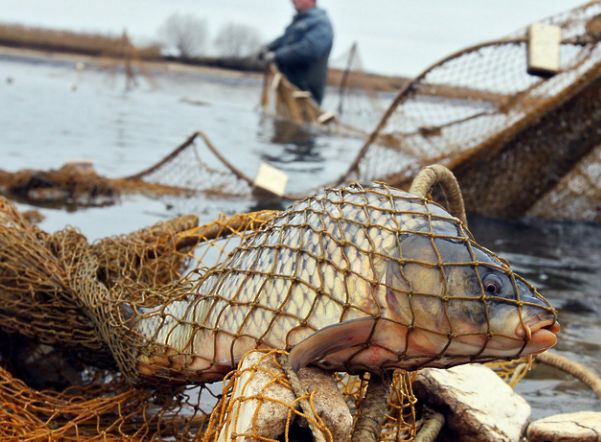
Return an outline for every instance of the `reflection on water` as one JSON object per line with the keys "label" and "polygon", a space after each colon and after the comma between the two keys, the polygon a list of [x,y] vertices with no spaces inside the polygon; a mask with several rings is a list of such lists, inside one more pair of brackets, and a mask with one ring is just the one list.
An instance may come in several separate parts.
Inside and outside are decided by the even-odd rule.
{"label": "reflection on water", "polygon": [[270,142],[275,145],[279,145],[283,149],[272,153],[263,153],[261,156],[263,160],[275,163],[319,163],[325,161],[319,150],[318,136],[315,129],[307,126],[300,126],[287,120],[267,117],[261,120],[260,128],[264,135],[269,137]]}
{"label": "reflection on water", "polygon": [[[132,174],[158,160],[197,129],[205,130],[219,148],[248,175],[253,176],[261,161],[269,161],[290,174],[289,191],[314,188],[317,184],[332,181],[344,171],[360,146],[360,140],[340,137],[260,116],[256,109],[261,79],[247,76],[219,77],[214,74],[154,73],[155,88],[142,86],[125,94],[121,85],[112,85],[105,73],[93,70],[76,71],[74,62],[49,62],[41,60],[0,57],[0,141],[1,167],[12,171],[28,167],[41,169],[56,168],[71,159],[91,159],[100,173],[112,177]],[[559,338],[558,351],[598,369],[601,352],[601,227],[581,224],[542,223],[509,223],[475,218],[470,224],[477,240],[507,258],[518,271],[536,284],[552,303],[560,308],[561,333]],[[52,232],[69,224],[80,229],[90,240],[113,234],[128,232],[180,213],[197,213],[203,223],[212,220],[221,212],[231,213],[268,208],[283,208],[283,202],[262,200],[250,204],[247,200],[226,200],[203,198],[173,202],[150,200],[140,196],[125,196],[120,205],[104,208],[91,208],[71,213],[53,209],[41,209],[46,218],[41,227]],[[592,393],[576,381],[548,368],[538,367],[518,387],[532,405],[534,417],[561,412],[600,408]]]}

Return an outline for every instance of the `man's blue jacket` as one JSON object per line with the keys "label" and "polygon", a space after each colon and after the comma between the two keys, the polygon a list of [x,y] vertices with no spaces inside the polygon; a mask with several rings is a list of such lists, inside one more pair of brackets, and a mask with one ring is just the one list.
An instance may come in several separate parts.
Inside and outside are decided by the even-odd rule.
{"label": "man's blue jacket", "polygon": [[333,42],[333,29],[328,16],[324,10],[315,7],[306,11],[298,13],[294,16],[292,23],[287,27],[284,34],[268,45],[268,50],[275,52],[275,61],[280,71],[295,85],[302,90],[309,91],[317,103],[321,104],[327,79],[328,60]]}

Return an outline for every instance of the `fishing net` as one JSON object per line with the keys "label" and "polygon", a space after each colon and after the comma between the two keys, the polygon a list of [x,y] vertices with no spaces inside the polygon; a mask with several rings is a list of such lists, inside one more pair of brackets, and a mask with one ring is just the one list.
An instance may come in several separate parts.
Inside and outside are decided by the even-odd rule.
{"label": "fishing net", "polygon": [[229,163],[215,147],[203,132],[195,132],[169,154],[157,163],[131,176],[112,179],[97,174],[91,163],[68,163],[58,169],[46,171],[27,169],[15,172],[11,172],[0,170],[0,193],[13,200],[44,206],[74,208],[90,206],[105,206],[118,203],[123,195],[140,194],[155,198],[190,198],[201,193],[211,198],[224,198],[249,197],[254,181]]}
{"label": "fishing net", "polygon": [[357,43],[353,43],[350,49],[329,61],[328,90],[322,108],[317,104],[308,92],[300,90],[288,81],[273,64],[267,65],[264,74],[261,98],[261,106],[264,113],[299,124],[317,124],[343,135],[366,136],[369,128],[373,127],[386,107],[386,100],[382,97],[383,93],[394,93],[400,79],[396,78],[392,79],[374,74],[367,73],[363,64]]}
{"label": "fishing net", "polygon": [[[0,398],[2,405],[0,409],[0,439],[7,441],[46,440],[66,441],[171,440],[192,440],[205,429],[211,407],[216,400],[207,387],[191,387],[161,391],[131,387],[118,374],[98,375],[87,381],[85,385],[69,387],[61,391],[33,389],[4,369],[0,368]],[[201,394],[214,399],[208,402],[199,400]]]}
{"label": "fishing net", "polygon": [[[502,301],[515,308],[515,316],[508,319],[515,326],[528,323],[529,308],[536,310],[552,324],[555,312],[530,285],[512,273],[507,264],[476,244],[460,221],[425,200],[382,186],[354,186],[334,188],[295,204],[256,231],[249,233],[231,253],[204,272],[192,271],[173,287],[167,304],[158,302],[150,290],[139,300],[126,296],[108,296],[99,287],[77,287],[87,309],[93,310],[96,324],[124,373],[155,382],[212,381],[221,378],[235,367],[245,353],[254,348],[302,348],[291,354],[293,366],[315,363],[326,369],[352,372],[385,370],[393,367],[415,369],[425,365],[446,367],[461,361],[484,361],[497,358],[487,352],[488,345],[501,345],[497,341],[517,339],[500,328],[491,312],[497,297],[486,295],[486,290],[496,290],[496,278],[502,279],[513,295]],[[474,308],[473,316],[483,319],[482,329],[458,330],[452,313],[466,304]],[[411,343],[421,333],[436,342],[431,354],[413,354]],[[468,289],[443,285],[447,274],[485,281]],[[321,348],[318,342],[334,342],[343,336],[350,336],[357,341],[345,342],[345,348]],[[519,339],[513,350],[504,355],[508,358],[518,358],[528,347]],[[431,304],[443,317],[436,325],[424,318]],[[332,328],[313,342],[308,338],[329,325],[348,322],[348,327]],[[411,290],[412,297],[398,300],[388,292]],[[398,232],[410,232],[409,247],[397,238]],[[466,356],[458,349],[468,345],[474,339],[473,354]],[[414,313],[400,315],[394,308]],[[384,336],[397,336],[392,343]],[[489,273],[496,275],[490,281],[485,277]],[[322,354],[333,354],[332,359],[324,358]],[[374,347],[379,349],[377,356],[371,353]],[[356,299],[354,293],[368,294]]]}
{"label": "fishing net", "polygon": [[273,64],[269,64],[265,71],[261,102],[263,110],[279,117],[288,119],[295,123],[301,124],[306,123],[318,123],[322,112],[318,105],[313,99],[310,92],[302,91],[291,84],[286,77],[281,74]]}
{"label": "fishing net", "polygon": [[[327,189],[280,212],[268,211],[224,217],[199,227],[195,216],[176,218],[139,231],[89,244],[84,236],[70,228],[50,235],[27,223],[8,201],[2,200],[0,223],[0,327],[7,337],[0,344],[2,412],[2,431],[15,440],[39,437],[66,440],[179,438],[218,438],[226,428],[237,428],[244,402],[269,403],[267,391],[253,395],[235,394],[238,386],[267,371],[258,362],[236,371],[247,351],[260,349],[268,359],[281,352],[269,353],[269,349],[289,350],[285,373],[272,369],[268,384],[294,385],[289,371],[311,364],[327,371],[352,373],[339,379],[340,388],[356,421],[368,379],[365,373],[391,380],[393,388],[386,402],[383,440],[411,440],[419,424],[409,374],[401,369],[523,357],[551,345],[546,334],[541,342],[539,330],[553,330],[556,312],[532,286],[511,271],[507,263],[478,245],[461,220],[423,196],[425,189],[410,194],[382,185],[354,185]],[[295,389],[294,398],[281,404],[287,411],[286,430],[306,420],[314,433],[324,426],[310,389],[300,393]],[[456,192],[446,192],[450,207],[457,207]],[[250,435],[259,437],[251,418]],[[295,403],[309,403],[297,411]],[[223,387],[216,382],[226,377]]]}
{"label": "fishing net", "polygon": [[[411,81],[400,81],[400,89],[382,116],[376,104],[384,102],[376,90],[386,90],[390,85],[364,73],[356,46],[345,55],[346,65],[339,69],[338,108],[340,115],[329,125],[340,134],[366,138],[346,172],[332,182],[339,183],[377,180],[405,189],[418,171],[426,164],[443,163],[453,170],[462,186],[468,211],[498,217],[535,216],[592,220],[599,220],[598,155],[594,153],[601,143],[601,133],[597,130],[601,119],[601,2],[596,0],[542,21],[561,28],[560,63],[559,72],[551,77],[530,75],[527,68],[528,30],[523,29],[505,38],[482,43],[451,54],[428,68]],[[14,173],[0,173],[0,192],[38,202],[53,201],[94,205],[112,203],[123,193],[137,193],[170,198],[190,197],[200,194],[215,198],[239,198],[247,201],[256,196],[254,180],[219,151],[202,132],[196,132],[159,162],[129,177],[108,180],[89,171],[84,174],[73,174],[73,167],[53,172],[26,171]],[[262,96],[263,107],[282,117],[298,122],[329,122],[333,115],[322,112],[307,94],[295,88],[269,66],[266,76]],[[304,198],[310,188],[288,191],[286,199]],[[374,121],[373,115],[379,117],[369,135],[357,121]]]}
{"label": "fishing net", "polygon": [[[423,164],[441,162],[450,166],[461,183],[468,211],[497,216],[522,216],[542,196],[553,189],[575,164],[599,144],[598,78],[601,71],[601,45],[592,25],[600,20],[601,2],[595,1],[543,21],[560,27],[562,34],[560,72],[549,79],[528,74],[526,67],[527,28],[503,39],[479,44],[446,57],[423,72],[399,92],[392,105],[368,139],[349,170],[338,182],[353,179],[380,179],[397,186],[406,185]],[[563,212],[549,207],[548,217],[563,217]]]}
{"label": "fishing net", "polygon": [[528,213],[533,216],[540,217],[552,217],[556,214],[561,213],[563,219],[601,221],[601,144],[575,165],[552,190],[547,193],[532,206]]}
{"label": "fishing net", "polygon": [[[87,283],[92,287],[104,287],[106,296],[126,296],[130,299],[149,296],[150,302],[166,302],[173,289],[168,290],[191,260],[202,262],[202,258],[185,253],[199,241],[228,235],[255,225],[243,216],[218,220],[204,229],[193,229],[197,224],[196,216],[183,216],[128,235],[108,238],[89,245],[82,235],[71,228],[49,235],[26,222],[10,203],[2,199],[0,222],[0,240],[2,247],[0,262],[0,328],[9,333],[1,337],[0,364],[7,369],[0,371],[0,439],[5,440],[141,440],[175,437],[179,440],[192,440],[203,432],[209,415],[221,392],[221,386],[171,386],[165,390],[156,385],[152,389],[132,388],[115,366],[115,359],[106,343],[100,339],[94,323],[74,287],[81,261],[85,259],[94,262],[94,274]],[[189,233],[181,238],[176,234],[184,231]]]}
{"label": "fishing net", "polygon": [[[562,33],[560,71],[550,78],[528,74],[526,60],[528,45],[527,28],[504,38],[479,44],[450,55],[428,68],[414,79],[402,85],[392,103],[371,132],[348,169],[335,182],[380,180],[398,187],[406,187],[422,166],[437,162],[445,163],[455,172],[463,188],[468,211],[495,216],[516,216],[533,215],[560,218],[595,219],[597,211],[578,209],[599,205],[597,193],[573,191],[579,186],[572,185],[567,189],[570,173],[586,157],[599,145],[599,75],[601,71],[601,51],[598,28],[601,21],[601,1],[593,2],[542,21],[560,27]],[[253,180],[223,161],[217,177],[247,187],[245,193],[249,195]],[[291,199],[303,197],[307,189],[295,189],[287,195]],[[557,202],[549,205],[541,204],[534,210],[533,205],[544,197]],[[172,157],[170,163],[176,169],[185,162]],[[211,182],[212,173],[203,173],[204,183]],[[144,173],[137,176],[144,182]]]}

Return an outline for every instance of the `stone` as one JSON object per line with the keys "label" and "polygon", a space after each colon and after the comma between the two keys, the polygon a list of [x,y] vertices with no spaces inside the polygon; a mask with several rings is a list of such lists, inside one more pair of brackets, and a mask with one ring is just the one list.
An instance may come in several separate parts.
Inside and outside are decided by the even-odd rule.
{"label": "stone", "polygon": [[584,411],[582,412],[569,413],[550,416],[533,422],[528,426],[527,436],[529,442],[601,442],[601,412]]}
{"label": "stone", "polygon": [[340,442],[350,441],[353,423],[353,419],[348,406],[337,385],[332,375],[315,368],[303,368],[299,370],[298,376],[305,391],[310,392],[315,391],[315,408],[318,416],[322,419],[332,434],[333,441]]}
{"label": "stone", "polygon": [[420,370],[414,383],[414,391],[419,399],[445,414],[446,424],[441,433],[450,433],[450,440],[465,442],[520,441],[523,431],[531,412],[529,404],[496,375],[491,369],[479,364],[469,364],[447,369],[437,369],[431,368]]}
{"label": "stone", "polygon": [[[276,439],[284,433],[289,415],[289,407],[283,404],[292,404],[296,399],[293,391],[273,380],[285,374],[274,361],[274,356],[259,352],[254,352],[247,355],[240,366],[240,375],[236,383],[230,399],[231,411],[225,419],[228,423],[221,429],[218,440],[220,442],[232,441],[243,442],[268,439]],[[304,389],[309,392],[315,391],[315,409],[331,432],[334,441],[346,442],[350,440],[352,428],[352,417],[348,407],[332,376],[312,367],[299,370],[298,376]],[[263,400],[253,399],[258,395],[262,396]],[[258,366],[258,370],[250,369],[254,366]]]}

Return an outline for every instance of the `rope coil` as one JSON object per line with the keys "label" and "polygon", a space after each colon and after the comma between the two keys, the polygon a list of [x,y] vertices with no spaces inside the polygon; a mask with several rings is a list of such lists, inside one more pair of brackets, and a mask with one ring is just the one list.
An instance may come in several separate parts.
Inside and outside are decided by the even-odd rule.
{"label": "rope coil", "polygon": [[457,217],[463,224],[467,226],[467,221],[464,203],[460,187],[458,181],[450,170],[444,166],[438,164],[429,166],[421,170],[414,179],[408,192],[426,199],[436,185],[440,185],[446,198],[448,206],[447,208],[451,214]]}
{"label": "rope coil", "polygon": [[548,351],[537,356],[536,360],[544,364],[558,369],[575,377],[589,387],[597,396],[601,402],[601,377],[594,372],[578,362],[571,360],[554,352]]}

